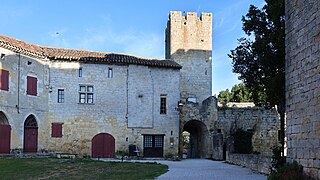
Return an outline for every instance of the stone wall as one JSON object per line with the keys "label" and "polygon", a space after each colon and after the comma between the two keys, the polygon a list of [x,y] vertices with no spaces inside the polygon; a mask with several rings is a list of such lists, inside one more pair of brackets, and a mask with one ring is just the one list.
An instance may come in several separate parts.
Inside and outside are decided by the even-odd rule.
{"label": "stone wall", "polygon": [[224,141],[226,142],[228,137],[235,133],[237,129],[248,130],[252,130],[254,133],[252,139],[253,151],[258,152],[262,155],[270,157],[272,156],[272,152],[271,148],[279,145],[278,138],[278,132],[280,129],[280,118],[276,110],[277,109],[267,109],[256,107],[251,108],[218,108],[218,117],[215,123],[214,128],[215,126],[214,133],[222,133],[224,137]]}
{"label": "stone wall", "polygon": [[[4,58],[0,59],[0,69],[9,71],[9,90],[7,91],[0,90],[0,112],[2,112],[8,120],[9,124],[11,127],[11,149],[21,151],[23,147],[23,141],[24,123],[28,116],[31,115],[35,116],[40,132],[44,132],[42,128],[44,123],[46,113],[48,110],[48,80],[49,80],[48,76],[49,70],[47,60],[40,60],[20,55],[6,49],[0,48],[0,53],[5,54]],[[37,88],[38,86],[37,96],[27,95],[26,91],[27,89],[27,76],[32,76],[37,78]],[[45,149],[45,145],[42,140],[38,145],[39,149]],[[39,133],[39,138],[41,138],[41,133]]]}
{"label": "stone wall", "polygon": [[227,157],[226,161],[229,163],[247,167],[254,171],[266,174],[270,174],[271,164],[272,159],[268,157],[260,156],[262,155],[252,154],[243,154],[227,153]]}
{"label": "stone wall", "polygon": [[169,17],[166,30],[166,59],[170,59],[179,63],[182,67],[180,74],[180,81],[181,99],[196,98],[197,102],[201,104],[204,100],[212,95],[212,13],[201,13],[200,17],[194,12],[187,12],[183,14],[179,11],[171,11]]}
{"label": "stone wall", "polygon": [[[175,69],[130,65],[92,64],[87,63],[50,61],[43,59],[35,59],[17,54],[1,48],[0,53],[7,55],[0,62],[0,69],[9,70],[9,91],[0,91],[0,112],[4,114],[11,126],[11,150],[23,150],[24,128],[25,119],[31,114],[35,116],[38,124],[38,151],[45,151],[71,153],[86,156],[91,155],[91,141],[94,136],[100,133],[109,133],[115,138],[116,150],[127,151],[129,144],[136,144],[143,153],[143,134],[159,134],[164,135],[164,155],[168,153],[177,154],[179,141],[179,112],[177,108],[180,97],[179,90],[179,70]],[[79,85],[91,85],[94,89],[94,96],[92,104],[79,103]],[[37,78],[38,94],[34,96],[26,95],[26,78],[29,74]],[[62,123],[62,138],[51,137],[52,123]],[[166,104],[167,114],[160,114],[160,96],[165,96],[167,100]],[[58,103],[58,89],[64,89],[64,103]],[[113,77],[109,79],[108,74],[109,67],[113,72]],[[82,67],[82,77],[79,77],[79,67]]]}
{"label": "stone wall", "polygon": [[320,179],[320,122],[320,47],[320,1],[316,0],[286,0],[286,101],[287,127],[286,131],[287,135],[288,155],[288,161],[297,160],[304,168],[304,172],[312,177],[316,179]]}
{"label": "stone wall", "polygon": [[[49,151],[59,151],[87,155],[91,155],[91,140],[96,134],[103,133],[109,133],[116,139],[116,150],[128,150],[129,144],[137,144],[142,152],[143,148],[143,134],[161,134],[165,135],[164,141],[164,152],[177,154],[178,148],[179,126],[179,115],[177,109],[177,103],[179,100],[179,70],[166,69],[132,65],[126,66],[86,64],[82,64],[65,62],[56,62],[51,64],[51,70],[50,75],[52,91],[50,94],[50,99],[47,129],[50,130],[50,124],[55,122],[59,123],[63,123],[63,131],[64,133],[62,138],[51,138],[49,134],[47,138]],[[79,85],[92,85],[94,88],[94,104],[83,104],[79,103]],[[160,96],[164,94],[167,98],[167,114],[160,114]],[[60,88],[65,89],[65,103],[57,103],[57,92]],[[109,67],[113,69],[113,77],[109,79],[108,74]],[[78,77],[78,70],[80,66],[82,69],[82,77]],[[174,138],[175,142],[173,146],[170,145],[170,138]]]}

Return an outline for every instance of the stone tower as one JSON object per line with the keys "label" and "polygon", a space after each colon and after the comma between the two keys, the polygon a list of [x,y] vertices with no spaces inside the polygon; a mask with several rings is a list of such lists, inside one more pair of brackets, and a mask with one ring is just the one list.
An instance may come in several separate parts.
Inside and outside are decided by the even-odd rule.
{"label": "stone tower", "polygon": [[212,13],[202,13],[199,18],[195,12],[188,12],[184,14],[179,11],[171,11],[168,19],[166,30],[166,44],[165,48],[166,52],[166,59],[170,59],[182,65],[180,77],[180,95],[182,100],[196,101],[200,103],[204,100],[212,95]]}
{"label": "stone tower", "polygon": [[320,6],[320,1],[316,0],[300,0],[298,1],[286,0],[286,49],[286,113],[287,119],[286,128],[288,149],[287,158],[288,162],[296,161],[303,166],[304,172],[313,179],[320,179],[320,92]]}

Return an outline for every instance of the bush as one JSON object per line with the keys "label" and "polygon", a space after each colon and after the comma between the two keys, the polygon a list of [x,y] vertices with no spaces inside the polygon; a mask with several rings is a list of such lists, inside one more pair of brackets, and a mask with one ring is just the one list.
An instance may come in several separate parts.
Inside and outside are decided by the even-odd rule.
{"label": "bush", "polygon": [[235,153],[248,154],[252,153],[253,149],[252,142],[252,138],[253,132],[251,131],[245,131],[241,129],[237,129],[237,131],[233,134],[234,140],[234,151]]}
{"label": "bush", "polygon": [[282,156],[281,155],[281,147],[273,147],[272,150],[273,154],[272,159],[272,165],[271,172],[276,171],[281,167],[285,165],[286,161],[286,157]]}
{"label": "bush", "polygon": [[304,179],[303,174],[303,170],[301,165],[300,165],[295,161],[291,164],[288,163],[283,166],[278,168],[277,171],[272,172],[268,178],[268,180],[302,180]]}

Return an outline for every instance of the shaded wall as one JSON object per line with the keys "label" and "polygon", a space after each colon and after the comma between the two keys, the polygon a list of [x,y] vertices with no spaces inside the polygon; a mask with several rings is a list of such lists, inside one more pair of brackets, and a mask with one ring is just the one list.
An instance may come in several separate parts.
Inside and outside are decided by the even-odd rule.
{"label": "shaded wall", "polygon": [[295,160],[304,167],[304,172],[316,179],[320,179],[320,104],[320,28],[320,1],[316,0],[286,0],[286,102],[287,124],[288,161]]}

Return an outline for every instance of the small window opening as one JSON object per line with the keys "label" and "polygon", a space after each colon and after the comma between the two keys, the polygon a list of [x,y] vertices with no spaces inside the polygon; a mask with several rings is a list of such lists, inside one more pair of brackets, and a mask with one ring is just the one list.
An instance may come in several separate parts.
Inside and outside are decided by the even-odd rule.
{"label": "small window opening", "polygon": [[218,133],[222,133],[222,130],[220,129],[218,129]]}
{"label": "small window opening", "polygon": [[79,74],[78,73],[79,77],[82,77],[82,68],[79,68],[78,72]]}
{"label": "small window opening", "polygon": [[3,59],[4,59],[5,55],[6,54],[1,53],[1,54],[0,58]]}
{"label": "small window opening", "polygon": [[58,103],[64,103],[64,89],[58,89]]}
{"label": "small window opening", "polygon": [[189,102],[196,103],[198,102],[196,97],[191,97],[193,96],[187,98],[188,103]]}
{"label": "small window opening", "polygon": [[113,69],[112,68],[108,68],[108,78],[113,78]]}
{"label": "small window opening", "polygon": [[166,114],[166,96],[163,96],[163,94],[160,98],[160,114]]}

